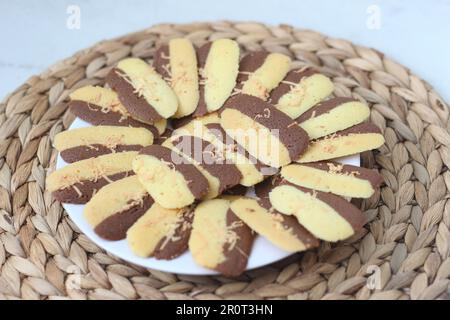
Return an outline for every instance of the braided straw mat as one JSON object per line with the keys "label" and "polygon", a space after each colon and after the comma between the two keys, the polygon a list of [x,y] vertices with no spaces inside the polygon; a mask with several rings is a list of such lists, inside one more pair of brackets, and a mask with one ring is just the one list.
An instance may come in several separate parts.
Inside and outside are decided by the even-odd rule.
{"label": "braided straw mat", "polygon": [[[316,32],[296,29],[285,25],[271,27],[255,23],[218,22],[182,25],[165,24],[96,45],[54,65],[41,75],[32,77],[0,103],[0,299],[16,298],[31,299],[61,298],[86,299],[350,299],[448,299],[450,291],[450,171],[450,137],[449,110],[446,104],[428,84],[405,68],[375,50],[354,45],[348,41],[330,38]],[[379,168],[386,182],[379,192],[362,204],[369,221],[364,230],[348,240],[332,245],[324,242],[319,249],[295,255],[269,266],[247,272],[239,278],[230,279],[219,276],[186,276],[145,269],[125,262],[103,251],[82,234],[45,189],[44,182],[48,169],[53,170],[57,153],[52,144],[55,134],[67,128],[75,118],[67,110],[65,102],[70,92],[85,85],[103,84],[104,77],[117,61],[128,56],[151,58],[156,46],[174,37],[187,37],[197,44],[223,37],[236,39],[245,51],[263,49],[285,53],[296,59],[295,66],[313,65],[334,80],[337,96],[352,96],[367,102],[371,107],[371,121],[383,130],[387,143],[378,150],[361,155],[364,166]]]}

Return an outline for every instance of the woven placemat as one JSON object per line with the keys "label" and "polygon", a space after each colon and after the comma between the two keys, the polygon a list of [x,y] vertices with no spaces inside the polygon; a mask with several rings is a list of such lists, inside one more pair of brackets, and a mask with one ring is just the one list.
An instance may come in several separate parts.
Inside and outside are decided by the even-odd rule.
{"label": "woven placemat", "polygon": [[[98,44],[54,65],[41,75],[32,77],[0,103],[0,299],[14,298],[35,299],[55,298],[94,299],[228,299],[425,299],[448,298],[450,290],[450,205],[448,201],[450,186],[450,139],[449,110],[446,104],[427,83],[374,49],[357,46],[348,41],[330,38],[316,32],[296,29],[286,25],[272,27],[254,23],[217,22],[181,25],[158,25],[143,31]],[[371,121],[383,130],[387,143],[377,151],[363,154],[363,165],[380,169],[387,183],[373,197],[362,204],[369,221],[364,230],[347,241],[332,245],[325,243],[318,249],[299,254],[269,266],[248,272],[236,279],[177,275],[142,268],[125,262],[103,251],[82,234],[45,189],[45,178],[49,168],[53,169],[56,157],[52,144],[55,134],[67,128],[73,120],[64,102],[74,89],[91,84],[102,84],[104,77],[117,61],[130,55],[143,58],[151,58],[156,46],[174,37],[187,37],[197,44],[223,37],[236,39],[246,51],[263,49],[285,53],[294,58],[296,66],[313,65],[334,80],[336,95],[352,96],[367,102],[371,107]]]}

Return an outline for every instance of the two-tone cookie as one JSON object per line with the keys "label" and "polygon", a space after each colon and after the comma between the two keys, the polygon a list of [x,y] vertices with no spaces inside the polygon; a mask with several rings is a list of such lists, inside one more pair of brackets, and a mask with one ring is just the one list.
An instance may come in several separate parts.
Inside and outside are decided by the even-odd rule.
{"label": "two-tone cookie", "polygon": [[295,120],[308,134],[311,139],[317,139],[348,128],[363,122],[369,118],[370,114],[370,110],[368,106],[352,98],[348,98],[338,97],[322,102],[311,108]]}
{"label": "two-tone cookie", "polygon": [[290,71],[282,81],[279,86],[272,91],[269,100],[269,102],[288,115],[293,119],[297,118],[303,113],[328,96],[333,92],[334,86],[331,80],[327,77],[319,73],[315,70],[311,68],[303,68],[299,69],[295,69]]}
{"label": "two-tone cookie", "polygon": [[291,183],[304,187],[320,191],[328,192],[345,197],[356,198],[367,198],[371,197],[383,181],[383,177],[375,170],[349,165],[342,164],[330,161],[326,162],[317,162],[301,164],[291,164],[282,168],[280,172],[281,177]]}
{"label": "two-tone cookie", "polygon": [[245,94],[251,95],[259,98],[263,100],[267,100],[271,91],[279,85],[290,69],[291,59],[286,55],[278,53],[270,53],[266,51],[256,51],[249,53],[241,59],[239,69],[239,75],[237,81],[236,91]]}
{"label": "two-tone cookie", "polygon": [[253,156],[265,164],[274,167],[279,167],[285,165],[298,158],[303,154],[308,145],[309,138],[306,132],[296,124],[297,123],[288,116],[270,104],[258,98],[248,95],[239,94],[230,98],[225,104],[223,109],[220,114],[220,124],[231,137],[248,151]]}
{"label": "two-tone cookie", "polygon": [[107,240],[120,240],[125,238],[127,230],[149,209],[154,202],[152,198],[141,184],[135,175],[115,181],[101,188],[91,199],[84,208],[84,216],[86,220],[98,236]]}
{"label": "two-tone cookie", "polygon": [[178,108],[178,98],[171,88],[154,69],[143,60],[136,58],[127,58],[119,62],[116,68],[112,69],[106,78],[106,83],[115,91],[116,91],[121,102],[133,118],[148,123],[153,123],[162,119],[167,119],[174,115]]}
{"label": "two-tone cookie", "polygon": [[271,208],[266,207],[256,199],[243,197],[240,197],[231,202],[230,209],[253,230],[281,249],[290,252],[298,252],[319,246],[319,240],[316,238],[302,226],[298,222],[294,217],[282,214]]}
{"label": "two-tone cookie", "polygon": [[219,39],[212,42],[208,42],[197,50],[197,56],[199,68],[200,80],[200,97],[198,106],[195,112],[196,117],[201,116],[215,111],[222,107],[231,94],[236,84],[236,80],[238,75],[240,50],[237,42],[229,39]]}
{"label": "two-tone cookie", "polygon": [[132,227],[128,229],[126,238],[131,251],[136,255],[143,258],[152,257],[159,259],[169,260],[177,257],[187,250],[189,238],[191,233],[193,216],[193,207],[188,207],[177,209],[166,209],[155,202],[146,213],[138,219]]}
{"label": "two-tone cookie", "polygon": [[141,127],[150,130],[156,136],[162,133],[166,129],[167,123],[167,119],[162,119],[153,123],[145,123],[132,118],[130,114],[120,101],[116,93],[109,89],[96,86],[87,86],[74,90],[70,95],[69,110],[79,118],[93,125],[136,127]]}
{"label": "two-tone cookie", "polygon": [[240,219],[236,216],[230,206],[231,200],[226,198],[221,198],[204,201],[197,206],[194,213],[194,218],[191,235],[189,242],[189,249],[196,263],[206,268],[215,270],[226,276],[237,276],[246,270],[248,258],[250,254],[254,238],[252,230]]}
{"label": "two-tone cookie", "polygon": [[209,188],[205,199],[211,199],[216,197],[221,194],[226,190],[239,184],[242,176],[239,170],[233,163],[229,163],[224,156],[223,152],[207,141],[201,138],[194,136],[185,135],[183,136],[176,136],[164,142],[163,146],[167,147],[177,152],[188,159],[187,160],[191,163],[201,172],[208,182]]}
{"label": "two-tone cookie", "polygon": [[196,51],[192,43],[187,39],[179,38],[170,40],[168,44],[160,47],[155,53],[153,63],[155,70],[162,75],[164,79],[168,82],[178,98],[178,108],[173,117],[178,118],[184,117],[193,113],[197,107],[199,100],[199,86]]}
{"label": "two-tone cookie", "polygon": [[132,163],[138,152],[122,152],[120,153],[107,154],[95,158],[91,158],[73,163],[66,166],[51,173],[46,180],[46,187],[52,194],[55,199],[61,202],[67,203],[82,204],[88,202],[95,193],[107,184],[134,174],[132,170]]}
{"label": "two-tone cookie", "polygon": [[379,128],[375,125],[371,123],[362,123],[346,129],[339,131],[330,135],[311,141],[305,153],[296,161],[302,163],[314,162],[336,158],[359,153],[378,148],[384,144],[384,137]]}
{"label": "two-tone cookie", "polygon": [[178,208],[182,208],[191,204],[196,200],[202,199],[208,192],[209,189],[208,182],[201,172],[184,158],[170,149],[159,145],[151,145],[142,149],[133,161],[132,167],[144,187],[149,193],[156,203],[160,204],[162,207],[171,209]]}
{"label": "two-tone cookie", "polygon": [[342,197],[333,194],[302,187],[286,180],[279,176],[276,176],[264,182],[255,187],[255,192],[261,202],[267,202],[267,206],[272,207],[280,213],[294,216],[300,224],[316,237],[323,240],[334,242],[345,239],[351,236],[361,229],[366,221],[365,217],[359,209]]}
{"label": "two-tone cookie", "polygon": [[55,137],[54,144],[55,148],[59,151],[61,156],[66,162],[70,163],[110,153],[129,151],[138,151],[144,147],[152,144],[154,138],[152,133],[148,130],[144,128],[105,126],[96,126],[74,129],[58,133]]}

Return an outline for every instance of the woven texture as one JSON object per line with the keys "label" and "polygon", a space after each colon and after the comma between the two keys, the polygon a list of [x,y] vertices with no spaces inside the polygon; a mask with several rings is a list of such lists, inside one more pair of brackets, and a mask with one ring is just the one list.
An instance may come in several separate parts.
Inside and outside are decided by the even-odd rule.
{"label": "woven texture", "polygon": [[[313,31],[298,30],[286,25],[270,27],[261,24],[220,22],[211,24],[161,25],[116,39],[100,43],[56,64],[39,76],[34,76],[7,97],[0,106],[0,299],[15,298],[34,299],[57,298],[90,299],[279,299],[427,299],[448,298],[450,290],[450,192],[450,139],[449,110],[446,104],[428,84],[378,51],[354,45],[348,41],[330,38]],[[45,190],[45,178],[48,171],[53,170],[57,152],[51,147],[55,134],[67,128],[74,119],[64,103],[72,90],[90,84],[103,84],[104,77],[117,61],[130,55],[150,60],[157,46],[173,37],[187,37],[198,45],[206,41],[224,37],[236,39],[245,51],[263,49],[289,54],[295,61],[294,66],[313,65],[334,80],[336,96],[352,96],[367,102],[371,107],[371,121],[383,130],[387,143],[377,151],[362,154],[364,166],[379,168],[387,184],[371,198],[362,204],[369,221],[363,231],[343,242],[332,245],[324,242],[319,249],[295,255],[272,265],[248,272],[238,278],[184,276],[149,270],[124,262],[103,251],[82,234],[66,215],[62,207]],[[368,279],[375,288],[367,286]]]}

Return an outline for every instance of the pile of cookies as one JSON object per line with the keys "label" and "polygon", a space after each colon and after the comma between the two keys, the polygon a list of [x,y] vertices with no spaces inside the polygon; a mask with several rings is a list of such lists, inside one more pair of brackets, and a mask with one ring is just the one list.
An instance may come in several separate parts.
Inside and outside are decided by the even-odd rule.
{"label": "pile of cookies", "polygon": [[84,217],[99,236],[110,241],[126,239],[132,252],[138,256],[172,260],[189,249],[197,264],[229,276],[236,276],[245,271],[255,236],[259,234],[283,250],[297,252],[317,247],[320,240],[334,242],[346,239],[362,228],[365,223],[364,213],[349,201],[353,198],[369,198],[382,183],[382,178],[376,171],[331,161],[336,158],[379,148],[385,141],[379,129],[368,121],[370,111],[368,106],[355,99],[332,96],[334,87],[330,79],[312,68],[293,68],[290,57],[279,53],[251,52],[241,58],[239,45],[231,39],[214,40],[196,49],[188,39],[174,39],[156,51],[151,65],[141,59],[129,58],[120,61],[107,77],[105,87],[89,86],[71,92],[69,105],[72,113],[93,126],[58,133],[53,144],[68,165],[51,173],[45,184],[57,201],[84,205]]}

